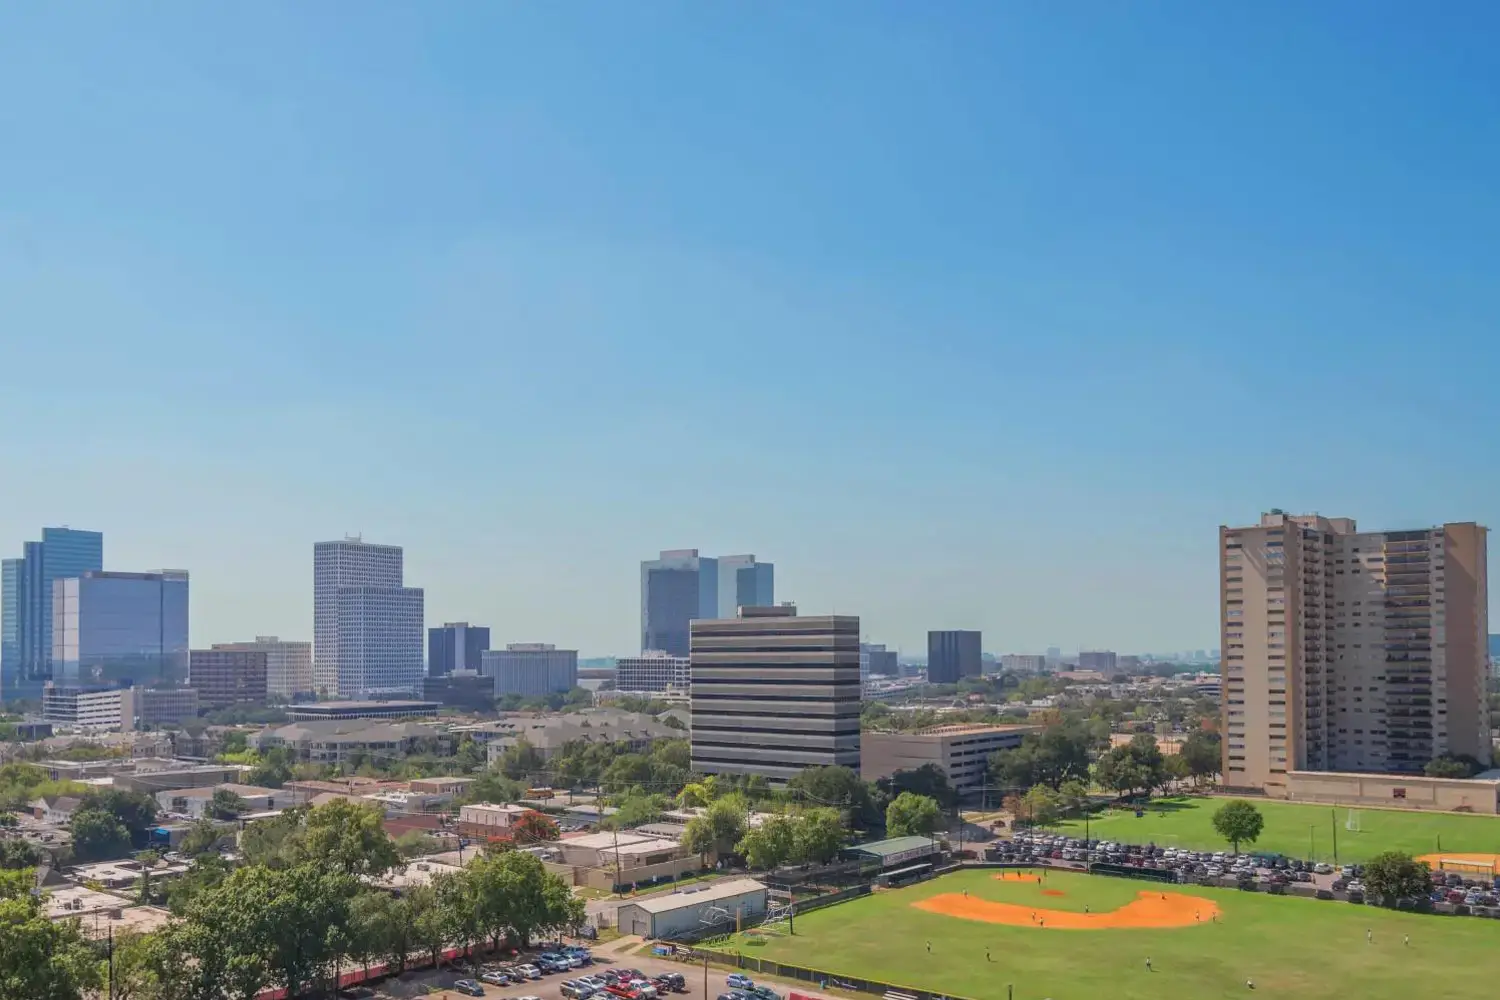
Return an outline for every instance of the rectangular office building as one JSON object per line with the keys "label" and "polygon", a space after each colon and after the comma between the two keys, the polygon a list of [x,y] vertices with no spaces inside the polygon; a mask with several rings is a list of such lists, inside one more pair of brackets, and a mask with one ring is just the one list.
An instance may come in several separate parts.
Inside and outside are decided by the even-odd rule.
{"label": "rectangular office building", "polygon": [[673,689],[685,692],[689,689],[691,677],[691,659],[686,656],[675,656],[660,650],[649,650],[636,657],[620,657],[616,659],[615,690],[630,692],[660,692]]}
{"label": "rectangular office building", "polygon": [[1487,662],[1487,529],[1469,521],[1410,531],[1360,532],[1352,519],[1269,512],[1256,525],[1220,528],[1224,784],[1287,797],[1289,771],[1421,774],[1427,761],[1445,755],[1471,755],[1487,765],[1491,760],[1490,721],[1485,687]]}
{"label": "rectangular office building", "polygon": [[189,662],[188,634],[189,580],[187,572],[128,573],[99,571],[53,582],[52,669],[56,686],[67,688],[112,687],[179,687],[187,685]]}
{"label": "rectangular office building", "polygon": [[483,674],[495,679],[495,696],[500,697],[511,694],[526,698],[543,697],[549,694],[566,692],[577,686],[578,670],[578,650],[557,649],[554,644],[536,643],[512,643],[502,649],[482,652]]}
{"label": "rectangular office building", "polygon": [[217,710],[235,705],[265,706],[268,693],[268,654],[263,651],[241,650],[215,648],[206,650],[192,650],[190,656],[190,685],[196,691],[199,702],[203,707]]}
{"label": "rectangular office building", "polygon": [[263,653],[266,658],[266,690],[268,696],[290,701],[314,691],[312,661],[312,643],[304,641],[284,641],[275,636],[257,636],[253,642],[218,643],[210,647],[215,650]]}
{"label": "rectangular office building", "polygon": [[471,625],[466,622],[455,622],[428,629],[428,658],[427,673],[429,677],[439,677],[463,671],[480,672],[482,668],[482,653],[490,648],[490,631],[488,627]]}
{"label": "rectangular office building", "polygon": [[928,636],[928,683],[954,684],[963,677],[980,677],[982,670],[981,635],[979,631],[950,630],[946,631],[929,631]]}
{"label": "rectangular office building", "polygon": [[424,591],[403,586],[403,550],[398,546],[368,544],[357,536],[340,541],[321,542],[314,545],[314,684],[321,697],[355,698],[391,695],[418,696],[422,690],[423,666]]}
{"label": "rectangular office building", "polygon": [[43,685],[54,676],[51,665],[53,649],[52,624],[53,593],[55,581],[102,569],[103,535],[97,532],[55,527],[43,529],[41,541],[24,543],[22,558],[6,560],[0,575],[0,698],[38,698]]}
{"label": "rectangular office building", "polygon": [[781,784],[809,766],[842,765],[858,771],[860,764],[860,624],[857,616],[798,616],[795,606],[745,607],[735,619],[696,620],[691,624],[692,770],[708,774],[757,774]]}

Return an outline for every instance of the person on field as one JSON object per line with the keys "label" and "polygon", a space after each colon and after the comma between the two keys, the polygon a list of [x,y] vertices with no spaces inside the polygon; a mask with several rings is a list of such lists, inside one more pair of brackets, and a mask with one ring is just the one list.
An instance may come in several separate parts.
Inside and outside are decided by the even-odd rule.
{"label": "person on field", "polygon": [[1147,972],[1153,972],[1151,959],[1148,955],[1145,959],[1145,968]]}

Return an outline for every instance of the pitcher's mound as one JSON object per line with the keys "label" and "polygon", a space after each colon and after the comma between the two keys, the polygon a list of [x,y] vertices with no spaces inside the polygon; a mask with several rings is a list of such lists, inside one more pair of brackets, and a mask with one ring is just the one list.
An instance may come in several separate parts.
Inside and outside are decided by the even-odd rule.
{"label": "pitcher's mound", "polygon": [[1184,894],[1141,891],[1133,901],[1111,912],[1085,913],[1037,908],[1015,904],[994,902],[952,893],[941,894],[913,903],[915,907],[928,911],[969,920],[1014,926],[1082,930],[1111,929],[1156,929],[1188,927],[1212,922],[1221,912],[1213,900]]}
{"label": "pitcher's mound", "polygon": [[1044,896],[1055,897],[1062,897],[1066,895],[1063,891],[1052,889],[1042,889],[1040,893]]}

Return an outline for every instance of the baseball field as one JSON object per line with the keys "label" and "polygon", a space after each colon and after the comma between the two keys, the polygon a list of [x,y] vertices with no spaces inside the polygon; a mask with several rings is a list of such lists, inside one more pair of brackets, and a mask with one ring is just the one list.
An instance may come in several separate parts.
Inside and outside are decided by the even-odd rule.
{"label": "baseball field", "polygon": [[1010,985],[1016,1000],[1185,1000],[1256,996],[1378,1000],[1465,996],[1500,977],[1500,921],[1403,913],[1346,903],[1054,872],[1041,879],[976,869],[832,906],[798,917],[794,936],[781,924],[763,933],[738,934],[731,945],[744,954],[980,1000],[1006,997]]}
{"label": "baseball field", "polygon": [[[1353,810],[1355,830],[1349,829],[1349,808],[1258,800],[1254,803],[1264,816],[1264,830],[1254,845],[1241,845],[1241,851],[1266,851],[1309,860],[1334,861],[1335,847],[1341,863],[1361,862],[1383,851],[1397,850],[1417,856],[1441,852],[1500,852],[1500,816],[1373,809]],[[1227,800],[1222,798],[1174,798],[1154,801],[1139,818],[1131,810],[1116,810],[1091,819],[1087,831],[1091,838],[1210,851],[1229,850],[1229,844],[1212,828],[1212,814]],[[1086,835],[1082,820],[1071,820],[1048,828],[1077,838]]]}

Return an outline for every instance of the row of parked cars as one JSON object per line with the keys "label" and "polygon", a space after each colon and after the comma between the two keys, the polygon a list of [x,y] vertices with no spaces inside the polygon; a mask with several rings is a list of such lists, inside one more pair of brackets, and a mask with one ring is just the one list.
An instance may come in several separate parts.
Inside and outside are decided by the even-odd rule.
{"label": "row of parked cars", "polygon": [[757,984],[748,976],[741,973],[731,973],[727,978],[727,990],[719,995],[715,1000],[781,1000],[780,996],[772,989],[762,984]]}
{"label": "row of parked cars", "polygon": [[1333,866],[1272,855],[1238,855],[1226,852],[1204,852],[1153,845],[1124,844],[1107,841],[1023,832],[990,848],[990,854],[998,859],[1037,862],[1057,861],[1087,863],[1107,863],[1176,871],[1185,879],[1234,877],[1274,883],[1311,882],[1315,874],[1334,874]]}
{"label": "row of parked cars", "polygon": [[561,985],[560,991],[565,1000],[580,1000],[620,998],[620,1000],[654,1000],[672,992],[683,993],[688,991],[686,979],[681,973],[669,972],[650,977],[639,969],[623,968],[613,968],[565,981]]}

